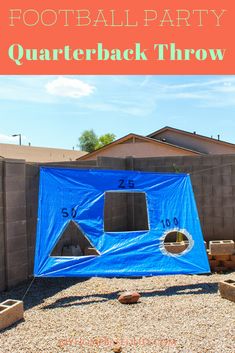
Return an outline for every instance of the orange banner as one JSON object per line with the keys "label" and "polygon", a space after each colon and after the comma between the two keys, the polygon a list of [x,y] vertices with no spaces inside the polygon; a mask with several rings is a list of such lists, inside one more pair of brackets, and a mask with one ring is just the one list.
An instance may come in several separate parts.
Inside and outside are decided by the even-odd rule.
{"label": "orange banner", "polygon": [[233,0],[186,0],[147,0],[143,1],[129,0],[57,0],[37,1],[21,0],[9,0],[1,5],[0,16],[0,74],[235,74],[235,46],[233,38],[234,28],[235,4]]}

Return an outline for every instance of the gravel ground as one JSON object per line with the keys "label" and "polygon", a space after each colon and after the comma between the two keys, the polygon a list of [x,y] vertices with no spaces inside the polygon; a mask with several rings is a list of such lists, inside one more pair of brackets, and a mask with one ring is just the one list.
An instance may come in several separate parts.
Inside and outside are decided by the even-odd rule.
{"label": "gravel ground", "polygon": [[[198,353],[210,352],[215,353],[235,353],[235,303],[221,298],[218,292],[218,282],[225,279],[235,279],[235,273],[223,275],[217,274],[205,276],[171,276],[131,279],[108,279],[94,278],[85,280],[71,279],[36,279],[24,300],[25,310],[25,320],[0,333],[0,353],[59,352],[100,353],[112,352],[114,347],[122,346],[122,353],[149,353],[169,352]],[[139,303],[132,305],[122,305],[117,300],[118,295],[125,290],[136,290],[142,295]],[[18,299],[22,298],[28,283],[10,291],[0,294],[1,301],[7,298]]]}

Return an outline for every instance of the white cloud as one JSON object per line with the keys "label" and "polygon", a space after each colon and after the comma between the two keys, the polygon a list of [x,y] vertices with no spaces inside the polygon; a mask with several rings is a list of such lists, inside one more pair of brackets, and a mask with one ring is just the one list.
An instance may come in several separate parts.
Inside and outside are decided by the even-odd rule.
{"label": "white cloud", "polygon": [[82,81],[78,79],[74,79],[65,77],[58,77],[52,81],[48,82],[45,87],[47,92],[52,95],[62,97],[66,97],[78,99],[82,97],[91,95],[94,91],[95,87]]}

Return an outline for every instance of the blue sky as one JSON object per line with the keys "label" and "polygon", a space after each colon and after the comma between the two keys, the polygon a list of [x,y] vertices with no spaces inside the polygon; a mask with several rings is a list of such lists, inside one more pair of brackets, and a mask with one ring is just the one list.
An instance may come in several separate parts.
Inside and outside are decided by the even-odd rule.
{"label": "blue sky", "polygon": [[235,143],[235,76],[110,76],[0,76],[0,142],[11,143],[17,143],[19,139],[11,137],[12,134],[22,133],[24,145],[30,143],[34,146],[57,147],[70,149],[78,144],[78,138],[85,129],[92,129],[99,135],[109,132],[114,133],[118,138],[131,132],[146,135],[162,127],[167,125],[208,136],[220,134],[221,139]]}

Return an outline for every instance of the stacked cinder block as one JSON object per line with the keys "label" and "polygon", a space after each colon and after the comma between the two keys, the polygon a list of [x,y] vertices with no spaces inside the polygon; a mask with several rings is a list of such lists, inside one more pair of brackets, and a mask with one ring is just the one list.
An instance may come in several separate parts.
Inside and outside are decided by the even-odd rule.
{"label": "stacked cinder block", "polygon": [[235,270],[235,254],[234,241],[232,240],[213,240],[215,241],[210,241],[209,244],[208,257],[210,265],[212,271],[218,272],[222,272]]}
{"label": "stacked cinder block", "polygon": [[0,161],[0,292],[4,290],[6,287],[6,262],[5,255],[6,257],[5,250],[5,231],[4,206],[4,191],[3,184],[4,186],[3,169],[3,163],[4,162]]}
{"label": "stacked cinder block", "polygon": [[4,212],[5,230],[5,253],[7,269],[6,270],[6,280],[7,288],[10,288],[27,279],[28,275],[28,253],[27,246],[28,248],[26,225],[26,210],[25,187],[25,162],[21,160],[6,160],[4,162],[4,204],[5,208]]}
{"label": "stacked cinder block", "polygon": [[188,248],[189,244],[187,241],[183,241],[179,242],[167,242],[164,244],[166,251],[173,254],[177,254],[181,253]]}
{"label": "stacked cinder block", "polygon": [[24,315],[23,301],[13,300],[10,299],[0,303],[0,330],[4,329],[10,326],[16,322],[23,319]]}
{"label": "stacked cinder block", "polygon": [[219,291],[221,295],[221,297],[229,300],[235,302],[235,281],[230,279],[219,283]]}

